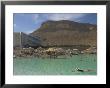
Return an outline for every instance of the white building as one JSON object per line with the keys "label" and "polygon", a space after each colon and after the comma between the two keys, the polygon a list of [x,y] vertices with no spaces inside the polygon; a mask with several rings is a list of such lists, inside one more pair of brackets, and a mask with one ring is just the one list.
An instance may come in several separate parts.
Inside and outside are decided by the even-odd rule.
{"label": "white building", "polygon": [[30,35],[28,35],[22,32],[14,32],[13,37],[13,44],[14,48],[19,47],[23,48],[28,47],[26,48],[31,47],[36,47],[41,46],[42,41],[41,40],[39,37],[34,37]]}

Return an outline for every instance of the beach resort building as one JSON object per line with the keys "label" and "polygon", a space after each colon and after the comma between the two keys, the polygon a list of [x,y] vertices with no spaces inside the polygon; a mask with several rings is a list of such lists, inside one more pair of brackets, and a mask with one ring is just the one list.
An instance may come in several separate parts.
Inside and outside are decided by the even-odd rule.
{"label": "beach resort building", "polygon": [[40,38],[38,37],[34,37],[30,35],[26,34],[22,32],[14,32],[13,37],[13,44],[14,48],[18,47],[23,48],[33,47],[37,47],[41,46],[42,42]]}

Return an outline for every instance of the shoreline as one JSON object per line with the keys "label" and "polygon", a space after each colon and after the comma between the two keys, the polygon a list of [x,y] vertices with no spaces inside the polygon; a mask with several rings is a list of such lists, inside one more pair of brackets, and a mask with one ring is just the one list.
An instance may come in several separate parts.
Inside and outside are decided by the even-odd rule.
{"label": "shoreline", "polygon": [[91,47],[84,50],[80,50],[76,48],[75,50],[75,48],[73,49],[70,48],[66,49],[55,47],[45,49],[47,48],[44,48],[40,47],[36,49],[35,49],[31,47],[27,48],[24,48],[14,49],[13,57],[15,58],[18,57],[31,57],[29,58],[34,57],[40,58],[38,57],[45,58],[56,58],[60,56],[69,57],[71,57],[75,55],[78,55],[85,54],[83,55],[88,54],[97,54],[97,48],[95,47]]}
{"label": "shoreline", "polygon": [[[18,58],[27,58],[27,59],[30,59],[31,58],[31,59],[34,59],[37,58],[37,59],[67,59],[67,58],[71,58],[71,57],[67,56],[68,57],[60,56],[56,58],[49,58],[49,57],[44,57],[44,58],[41,57],[35,57],[35,56],[25,56],[25,57],[22,56],[21,57],[18,56],[17,57],[13,57],[13,59],[18,59]],[[74,57],[74,56],[80,56],[80,55],[83,55],[83,56],[86,55],[87,56],[87,55],[97,55],[97,54],[78,54],[78,55],[73,55],[72,57]],[[63,57],[63,58],[61,58],[61,57]],[[59,57],[60,57],[60,58]]]}

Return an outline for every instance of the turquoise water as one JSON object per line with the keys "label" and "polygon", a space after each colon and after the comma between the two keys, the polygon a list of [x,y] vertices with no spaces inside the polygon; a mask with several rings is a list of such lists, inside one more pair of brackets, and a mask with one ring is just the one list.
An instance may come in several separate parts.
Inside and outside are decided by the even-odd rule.
{"label": "turquoise water", "polygon": [[[97,56],[95,55],[74,55],[74,56],[66,58],[62,57],[61,59],[61,57],[57,59],[51,59],[47,58],[43,59],[39,58],[17,58],[15,59],[14,57],[13,67],[13,71],[14,75],[96,75],[97,73]],[[79,72],[75,70],[76,68],[85,69],[91,69],[94,71],[86,72]]]}

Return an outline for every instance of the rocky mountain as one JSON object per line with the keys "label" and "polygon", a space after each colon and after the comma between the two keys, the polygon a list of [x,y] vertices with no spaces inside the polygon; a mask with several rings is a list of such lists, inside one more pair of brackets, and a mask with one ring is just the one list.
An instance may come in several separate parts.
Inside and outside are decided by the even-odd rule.
{"label": "rocky mountain", "polygon": [[80,23],[72,21],[66,20],[62,20],[58,21],[47,21],[43,23],[42,24],[40,28],[35,30],[33,33],[30,34],[34,36],[39,36],[43,41],[43,45],[46,46],[67,46],[82,45],[96,46],[97,44],[97,25],[95,25],[87,23]]}

